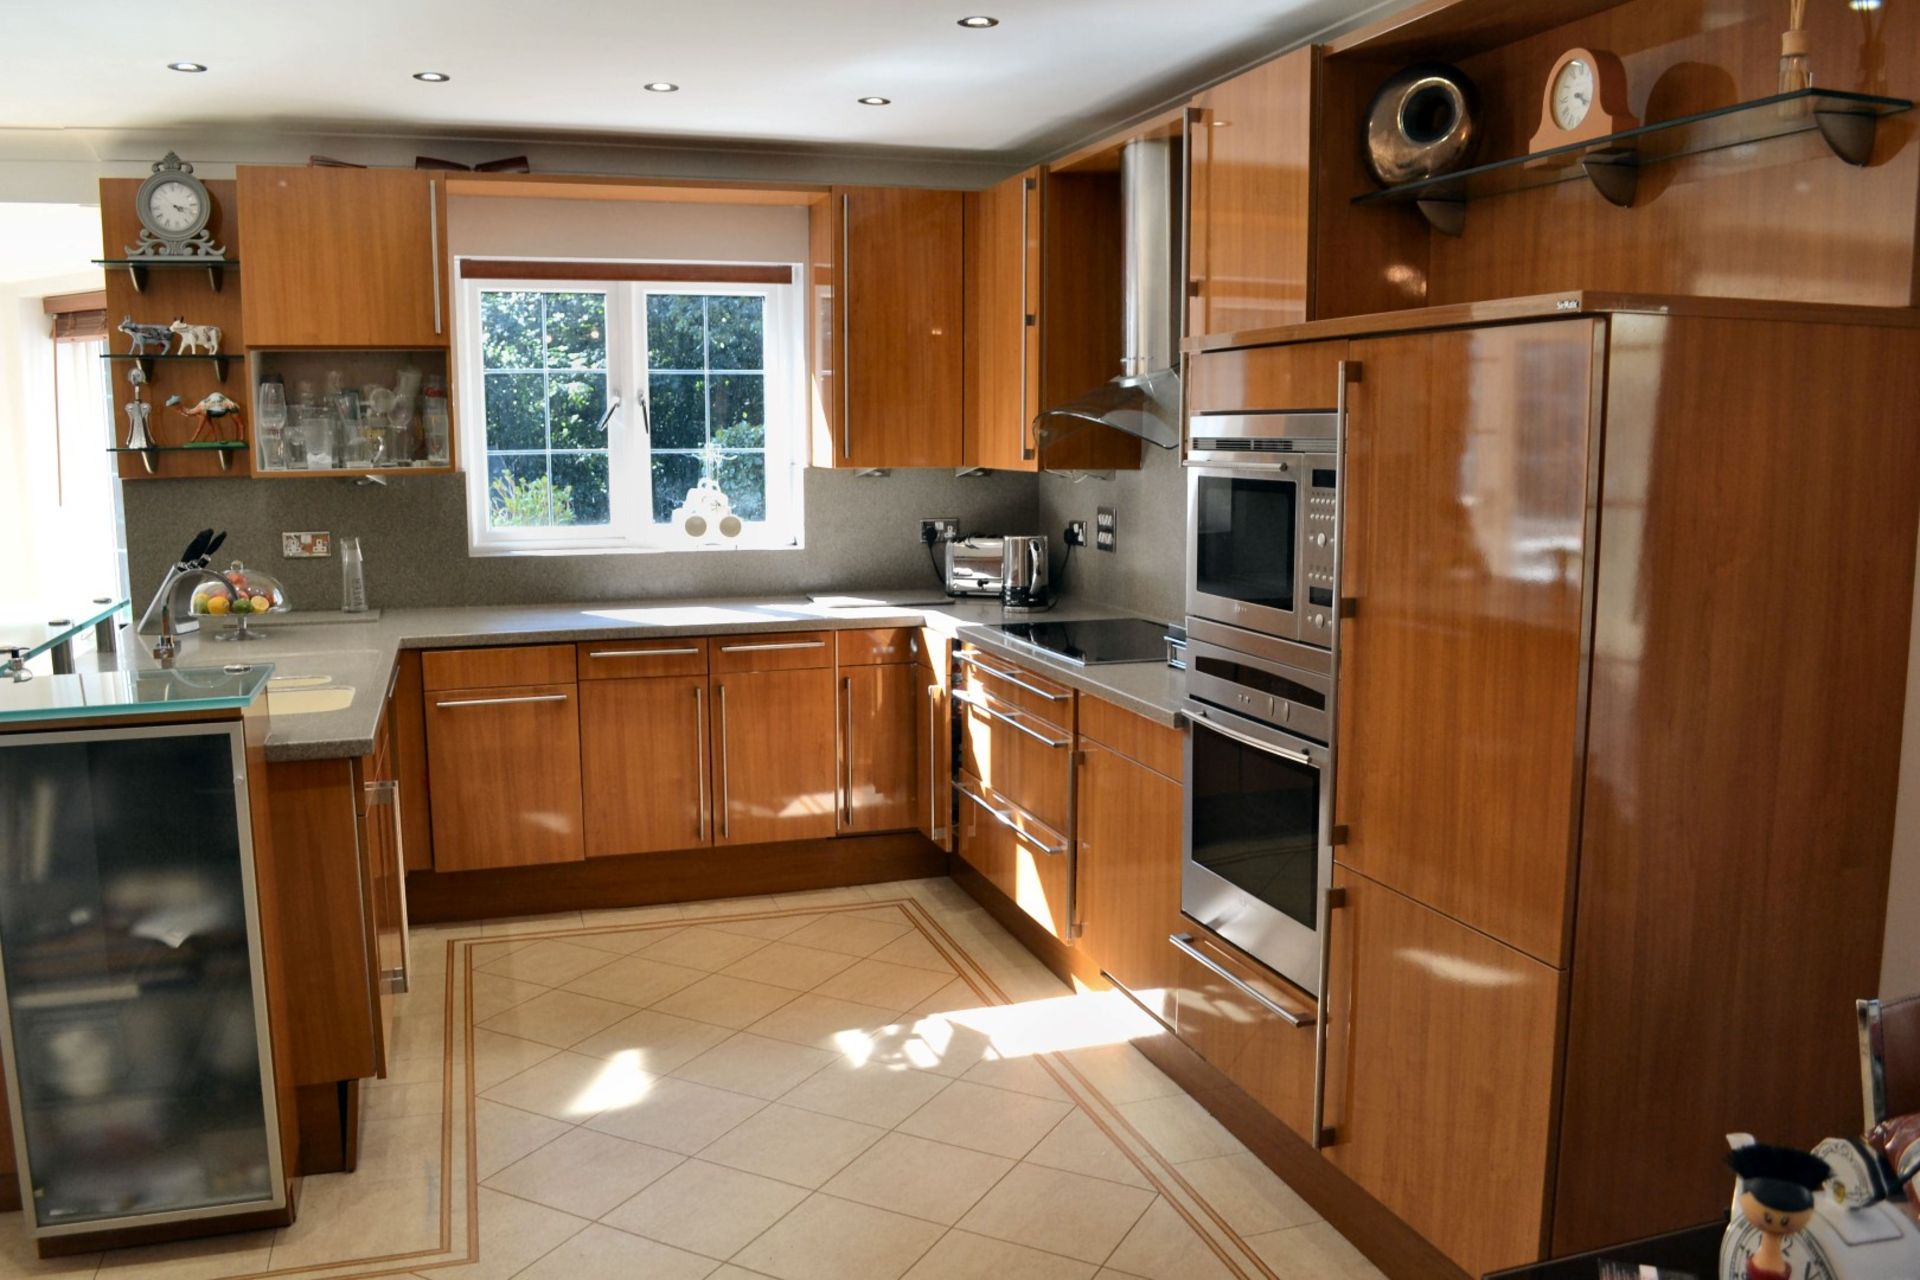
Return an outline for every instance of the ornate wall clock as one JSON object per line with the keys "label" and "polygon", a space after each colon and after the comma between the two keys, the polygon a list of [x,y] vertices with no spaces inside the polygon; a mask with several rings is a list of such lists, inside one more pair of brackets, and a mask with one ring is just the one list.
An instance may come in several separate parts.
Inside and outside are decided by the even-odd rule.
{"label": "ornate wall clock", "polygon": [[128,258],[224,258],[224,248],[214,243],[206,229],[214,209],[212,197],[204,184],[194,174],[193,167],[171,152],[152,166],[152,175],[141,184],[135,196],[137,214],[142,225],[139,243],[127,248]]}

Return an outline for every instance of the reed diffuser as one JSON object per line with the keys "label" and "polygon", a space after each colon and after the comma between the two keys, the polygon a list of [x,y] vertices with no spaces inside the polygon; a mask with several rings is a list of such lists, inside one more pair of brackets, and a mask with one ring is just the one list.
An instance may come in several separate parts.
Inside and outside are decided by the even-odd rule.
{"label": "reed diffuser", "polygon": [[[1804,27],[1807,0],[1788,0],[1789,23],[1781,38],[1781,53],[1779,63],[1778,92],[1782,94],[1801,92],[1811,88],[1813,83],[1809,54],[1809,39]],[[1806,99],[1780,104],[1781,115],[1786,116],[1805,114],[1811,106]]]}

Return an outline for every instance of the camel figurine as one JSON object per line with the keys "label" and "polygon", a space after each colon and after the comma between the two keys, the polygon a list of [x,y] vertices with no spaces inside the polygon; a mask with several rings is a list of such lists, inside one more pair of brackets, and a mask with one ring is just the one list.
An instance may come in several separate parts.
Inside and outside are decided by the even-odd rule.
{"label": "camel figurine", "polygon": [[182,317],[177,317],[168,328],[171,333],[178,335],[179,341],[176,350],[178,354],[193,354],[218,355],[222,335],[221,327],[211,325],[197,325],[187,324]]}
{"label": "camel figurine", "polygon": [[180,408],[184,403],[182,397],[175,395],[168,398],[166,405],[185,417],[199,420],[191,438],[189,442],[197,442],[209,426],[232,417],[234,427],[237,431],[242,425],[238,416],[239,405],[221,392],[216,391],[209,394],[191,408]]}

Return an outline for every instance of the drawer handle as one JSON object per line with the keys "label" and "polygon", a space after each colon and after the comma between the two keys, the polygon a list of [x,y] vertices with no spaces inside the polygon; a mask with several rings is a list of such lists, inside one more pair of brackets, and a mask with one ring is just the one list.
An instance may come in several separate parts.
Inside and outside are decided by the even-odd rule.
{"label": "drawer handle", "polygon": [[972,652],[959,651],[954,654],[956,660],[977,667],[983,671],[1051,702],[1062,702],[1070,699],[1071,693],[1055,693],[1022,680],[1010,671],[987,663]]}
{"label": "drawer handle", "polygon": [[443,708],[531,703],[565,702],[570,696],[566,694],[547,694],[458,700],[444,700],[435,702],[436,707]]}
{"label": "drawer handle", "polygon": [[955,701],[974,708],[986,715],[1054,749],[1062,749],[1071,745],[1071,740],[1051,738],[1029,727],[1015,718],[1015,714],[1002,711],[990,705],[984,697],[955,692],[952,696]]}
{"label": "drawer handle", "polygon": [[593,659],[606,659],[657,656],[683,656],[696,655],[702,651],[697,647],[674,647],[653,649],[590,651],[588,656]]}
{"label": "drawer handle", "polygon": [[726,653],[798,650],[823,648],[826,642],[821,640],[810,641],[721,645],[719,650]]}
{"label": "drawer handle", "polygon": [[977,805],[996,821],[1014,832],[1016,836],[1050,856],[1061,856],[1068,852],[1066,843],[1050,844],[1043,842],[1020,826],[1009,813],[994,807],[985,799],[963,785],[958,785],[959,793]]}
{"label": "drawer handle", "polygon": [[1294,1028],[1313,1027],[1317,1022],[1317,1016],[1297,1013],[1282,1006],[1267,997],[1223,966],[1206,955],[1192,944],[1192,934],[1174,934],[1169,936],[1169,943]]}

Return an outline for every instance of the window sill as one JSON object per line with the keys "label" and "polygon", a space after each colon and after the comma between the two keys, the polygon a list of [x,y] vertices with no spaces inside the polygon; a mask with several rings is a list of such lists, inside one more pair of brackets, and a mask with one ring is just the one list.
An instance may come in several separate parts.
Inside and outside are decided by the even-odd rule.
{"label": "window sill", "polygon": [[787,552],[804,550],[804,544],[798,541],[775,543],[749,542],[681,547],[647,546],[469,546],[469,558],[625,556],[675,556],[738,552]]}

